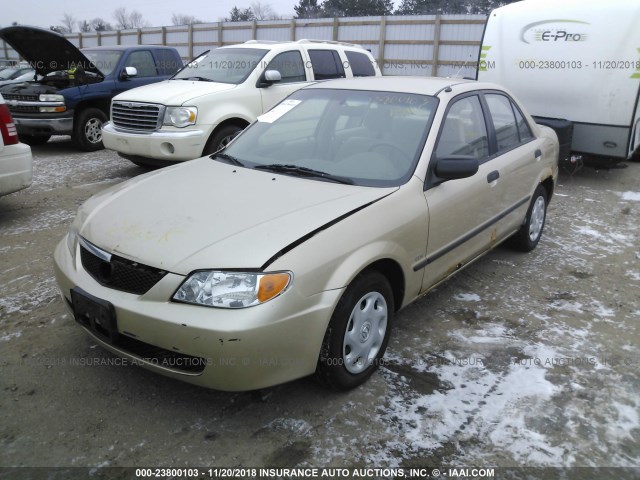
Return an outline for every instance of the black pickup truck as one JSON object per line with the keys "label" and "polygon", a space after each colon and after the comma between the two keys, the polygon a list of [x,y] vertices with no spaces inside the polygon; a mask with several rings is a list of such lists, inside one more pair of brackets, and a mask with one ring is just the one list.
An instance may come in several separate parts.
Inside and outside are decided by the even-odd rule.
{"label": "black pickup truck", "polygon": [[71,135],[73,143],[82,150],[93,151],[103,148],[101,126],[108,119],[111,99],[116,95],[126,90],[163,80],[174,74],[184,64],[175,48],[149,45],[92,47],[80,50],[63,36],[51,31],[33,27],[11,26],[0,30],[0,38],[8,44],[35,69],[34,80],[0,87],[0,91],[9,107],[22,142],[32,145],[45,143],[53,135]]}

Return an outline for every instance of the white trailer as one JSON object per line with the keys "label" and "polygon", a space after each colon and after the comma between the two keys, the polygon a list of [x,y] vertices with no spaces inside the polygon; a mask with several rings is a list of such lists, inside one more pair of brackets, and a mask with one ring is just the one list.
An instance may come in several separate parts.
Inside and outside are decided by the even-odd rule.
{"label": "white trailer", "polygon": [[568,140],[572,152],[602,159],[610,159],[614,163],[640,153],[640,109],[638,104],[640,87],[640,0],[525,0],[493,10],[488,19],[484,32],[478,67],[478,80],[495,82],[504,85],[516,94],[539,123],[552,125],[560,123],[556,119],[568,120],[573,126],[573,138]]}

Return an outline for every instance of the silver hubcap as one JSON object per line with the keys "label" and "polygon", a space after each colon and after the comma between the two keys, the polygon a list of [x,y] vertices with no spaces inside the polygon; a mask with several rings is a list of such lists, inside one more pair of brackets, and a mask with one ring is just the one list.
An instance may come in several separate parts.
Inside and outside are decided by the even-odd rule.
{"label": "silver hubcap", "polygon": [[541,196],[536,199],[536,200],[533,206],[531,214],[529,229],[529,237],[532,242],[535,242],[539,237],[542,231],[543,226],[545,217],[545,199]]}
{"label": "silver hubcap", "polygon": [[228,145],[239,133],[240,132],[229,135],[223,138],[220,142],[218,149],[220,149]]}
{"label": "silver hubcap", "polygon": [[355,374],[361,373],[369,367],[380,350],[386,332],[388,311],[384,296],[377,292],[370,292],[363,296],[352,311],[347,326],[343,343],[343,355],[344,365],[348,372]]}
{"label": "silver hubcap", "polygon": [[97,143],[101,141],[102,137],[101,129],[102,127],[102,123],[99,119],[95,118],[91,118],[85,125],[85,136],[88,141],[92,143]]}

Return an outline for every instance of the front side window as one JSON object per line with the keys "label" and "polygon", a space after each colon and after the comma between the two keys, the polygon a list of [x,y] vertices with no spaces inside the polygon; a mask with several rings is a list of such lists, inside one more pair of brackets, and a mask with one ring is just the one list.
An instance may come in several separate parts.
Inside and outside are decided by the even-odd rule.
{"label": "front side window", "polygon": [[303,61],[299,51],[291,51],[278,54],[269,64],[265,70],[276,70],[280,72],[281,76],[281,83],[290,83],[306,81],[306,75]]}
{"label": "front side window", "polygon": [[315,79],[320,80],[339,78],[344,78],[345,74],[343,66],[338,53],[333,50],[308,50]]}
{"label": "front side window", "polygon": [[157,71],[154,59],[150,51],[145,50],[143,51],[137,51],[130,54],[126,62],[126,66],[136,67],[137,72],[137,77],[148,77],[157,76]]}
{"label": "front side window", "polygon": [[220,48],[210,51],[198,57],[189,63],[171,78],[175,80],[210,81],[231,84],[239,84],[245,81],[254,69],[261,64],[261,60],[268,51],[264,49],[242,48]]}
{"label": "front side window", "polygon": [[[434,97],[422,95],[392,92],[322,89],[298,90],[269,112],[262,116],[225,150],[224,154],[238,160],[247,168],[263,169],[321,180],[341,179],[353,184],[371,186],[396,186],[406,182],[412,175],[423,148],[438,102]],[[325,174],[324,178],[316,172]]]}
{"label": "front side window", "polygon": [[436,149],[436,158],[442,158],[459,155],[472,156],[481,162],[488,157],[488,139],[486,126],[479,98],[475,95],[459,99],[452,105],[447,113],[438,141]]}

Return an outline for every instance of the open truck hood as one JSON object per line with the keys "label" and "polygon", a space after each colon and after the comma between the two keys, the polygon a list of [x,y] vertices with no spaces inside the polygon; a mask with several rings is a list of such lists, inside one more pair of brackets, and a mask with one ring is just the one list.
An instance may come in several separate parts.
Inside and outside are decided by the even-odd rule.
{"label": "open truck hood", "polygon": [[8,44],[35,69],[36,73],[43,76],[56,71],[68,70],[80,64],[86,72],[91,72],[104,77],[103,73],[75,46],[63,36],[55,32],[35,27],[21,26],[13,26],[0,29],[0,38]]}

